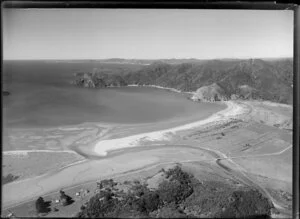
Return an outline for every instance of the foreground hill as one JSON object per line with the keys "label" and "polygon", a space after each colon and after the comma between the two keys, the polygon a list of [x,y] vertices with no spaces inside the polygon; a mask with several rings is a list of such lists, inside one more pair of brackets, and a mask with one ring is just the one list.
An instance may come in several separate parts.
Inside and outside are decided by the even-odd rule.
{"label": "foreground hill", "polygon": [[[139,70],[120,75],[104,73],[105,72],[88,73],[77,75],[74,84],[81,86],[88,87],[125,86],[129,84],[146,85],[155,85],[165,87],[174,88],[183,91],[195,91],[203,86],[210,86],[217,87],[218,95],[230,99],[238,98],[241,99],[261,99],[290,104],[292,103],[293,83],[293,63],[292,59],[263,60],[259,59],[251,59],[247,60],[212,60],[200,62],[192,61],[185,63],[175,64],[171,64],[161,61],[157,61],[145,66]],[[203,94],[199,94],[208,88],[204,89],[198,90],[198,94],[203,97]],[[211,95],[208,99],[214,99]]]}
{"label": "foreground hill", "polygon": [[[230,186],[224,182],[218,182],[214,181],[208,182],[201,182],[188,173],[182,171],[180,167],[176,166],[175,168],[165,171],[163,168],[160,175],[161,181],[156,189],[149,189],[147,184],[143,184],[138,181],[134,181],[134,185],[125,187],[111,180],[104,180],[99,183],[99,187],[97,193],[86,204],[81,207],[81,211],[76,216],[80,218],[110,217],[115,218],[191,218],[202,217],[251,218],[255,217],[262,218],[270,218],[271,210],[273,207],[269,200],[256,190],[245,187],[235,188]],[[131,184],[128,181],[126,185]]]}

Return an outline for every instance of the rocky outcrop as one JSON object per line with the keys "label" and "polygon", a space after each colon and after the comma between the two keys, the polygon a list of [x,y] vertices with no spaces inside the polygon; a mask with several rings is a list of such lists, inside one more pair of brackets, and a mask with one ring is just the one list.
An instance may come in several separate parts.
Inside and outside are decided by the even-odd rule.
{"label": "rocky outcrop", "polygon": [[227,95],[225,93],[224,89],[221,88],[217,83],[213,83],[213,84],[207,86],[203,86],[197,90],[191,99],[195,101],[207,101],[211,102],[218,101],[225,101],[229,99]]}
{"label": "rocky outcrop", "polygon": [[78,86],[88,88],[101,88],[111,86],[118,87],[122,86],[126,86],[127,84],[123,78],[119,75],[110,74],[100,73],[76,73],[73,75],[77,78],[71,83]]}

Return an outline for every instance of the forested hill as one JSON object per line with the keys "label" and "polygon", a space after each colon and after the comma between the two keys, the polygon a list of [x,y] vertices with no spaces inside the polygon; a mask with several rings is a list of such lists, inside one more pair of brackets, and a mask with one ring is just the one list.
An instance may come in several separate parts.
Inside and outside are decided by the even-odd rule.
{"label": "forested hill", "polygon": [[[129,84],[148,85],[155,85],[173,88],[183,91],[196,91],[201,92],[205,91],[209,95],[216,95],[223,99],[238,98],[247,99],[251,98],[256,99],[261,99],[284,103],[292,103],[293,87],[293,59],[285,59],[263,60],[259,59],[237,60],[229,60],[213,60],[175,64],[171,64],[161,61],[157,61],[145,66],[139,70],[124,74],[107,74],[102,72],[86,73],[77,74],[76,79],[74,83],[80,86],[89,87],[104,87],[112,85],[117,86],[125,86]],[[203,97],[202,93],[200,96]]]}

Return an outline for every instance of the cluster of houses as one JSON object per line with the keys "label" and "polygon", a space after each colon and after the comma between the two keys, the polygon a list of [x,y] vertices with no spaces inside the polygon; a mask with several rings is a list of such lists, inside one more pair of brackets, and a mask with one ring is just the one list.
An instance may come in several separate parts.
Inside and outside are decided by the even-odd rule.
{"label": "cluster of houses", "polygon": [[[99,182],[97,182],[97,188],[95,192],[98,193],[99,193],[102,191],[111,191],[114,187],[114,186],[118,184],[111,179],[109,180],[103,180]],[[59,205],[65,206],[69,204],[70,203],[70,199],[72,199],[70,196],[66,195],[64,191],[60,190],[59,193],[60,193],[60,197],[56,199],[51,200],[51,203],[54,203],[56,206]],[[75,199],[81,199],[87,196],[91,192],[87,189],[81,189],[75,193]],[[9,214],[5,217],[10,218],[15,218],[15,216],[13,212],[9,211]]]}
{"label": "cluster of houses", "polygon": [[[63,205],[63,206],[67,205],[67,204],[69,201],[70,197],[66,195],[65,195],[64,191],[60,190],[59,193],[60,191],[60,197],[57,199],[52,200],[52,203],[59,204]],[[80,198],[82,198],[89,194],[91,192],[87,189],[79,189],[81,190],[75,193],[75,197]]]}

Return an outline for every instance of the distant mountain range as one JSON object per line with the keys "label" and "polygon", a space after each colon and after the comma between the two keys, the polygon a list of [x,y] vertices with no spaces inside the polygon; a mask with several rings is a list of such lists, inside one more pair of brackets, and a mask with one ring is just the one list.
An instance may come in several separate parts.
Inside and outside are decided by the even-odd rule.
{"label": "distant mountain range", "polygon": [[293,91],[293,59],[252,59],[244,60],[234,59],[212,60],[182,59],[144,60],[110,59],[99,61],[104,63],[127,64],[139,64],[146,65],[136,71],[115,74],[102,72],[88,72],[75,74],[76,78],[73,83],[79,86],[99,88],[109,86],[125,86],[129,84],[146,85],[154,85],[172,88],[183,91],[197,91],[199,100],[206,100],[239,99],[261,99],[284,103],[292,103]]}

